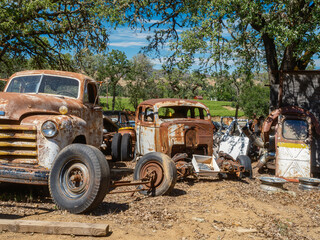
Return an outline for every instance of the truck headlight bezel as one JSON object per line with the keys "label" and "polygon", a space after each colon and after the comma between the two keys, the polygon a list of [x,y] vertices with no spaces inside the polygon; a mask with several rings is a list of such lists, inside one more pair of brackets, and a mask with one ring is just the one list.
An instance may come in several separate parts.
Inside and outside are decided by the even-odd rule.
{"label": "truck headlight bezel", "polygon": [[44,136],[48,138],[51,138],[57,135],[58,131],[57,125],[54,121],[50,120],[48,120],[44,122],[41,127],[41,131]]}

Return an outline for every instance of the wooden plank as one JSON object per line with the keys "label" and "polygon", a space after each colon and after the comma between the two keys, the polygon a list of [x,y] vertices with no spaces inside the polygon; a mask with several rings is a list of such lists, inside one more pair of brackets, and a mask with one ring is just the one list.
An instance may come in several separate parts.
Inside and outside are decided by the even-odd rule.
{"label": "wooden plank", "polygon": [[106,236],[109,231],[109,224],[93,224],[89,223],[69,222],[56,222],[44,221],[22,220],[16,220],[0,219],[0,231],[6,231],[24,233],[39,233],[60,235],[63,234],[69,235],[92,236]]}

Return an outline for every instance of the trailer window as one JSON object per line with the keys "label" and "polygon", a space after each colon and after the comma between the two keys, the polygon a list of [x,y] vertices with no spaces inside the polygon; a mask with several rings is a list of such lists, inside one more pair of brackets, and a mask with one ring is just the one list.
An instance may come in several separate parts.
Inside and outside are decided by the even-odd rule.
{"label": "trailer window", "polygon": [[305,140],[308,136],[308,125],[307,121],[303,120],[291,119],[286,119],[283,123],[283,137],[287,139],[298,140]]}

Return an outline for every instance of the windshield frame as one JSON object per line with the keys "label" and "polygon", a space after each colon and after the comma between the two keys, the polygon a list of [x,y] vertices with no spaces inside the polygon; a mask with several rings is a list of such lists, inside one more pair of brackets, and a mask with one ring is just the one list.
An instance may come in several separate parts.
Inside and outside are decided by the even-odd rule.
{"label": "windshield frame", "polygon": [[[15,76],[10,79],[3,92],[7,92],[7,90],[13,79],[14,80],[16,78],[30,76],[41,76],[37,87],[37,91],[35,92],[23,93],[19,93],[21,94],[44,94],[57,96],[61,96],[75,99],[79,99],[81,95],[80,96],[81,82],[79,79],[73,77],[61,75],[50,74],[44,73],[40,73],[42,74],[28,74]],[[78,81],[79,85],[78,86],[78,94],[76,98],[69,96],[61,95],[57,94],[43,93],[41,92],[39,93],[39,89],[41,85],[43,78],[45,75],[48,76],[58,77],[63,78],[67,78],[72,79]]]}

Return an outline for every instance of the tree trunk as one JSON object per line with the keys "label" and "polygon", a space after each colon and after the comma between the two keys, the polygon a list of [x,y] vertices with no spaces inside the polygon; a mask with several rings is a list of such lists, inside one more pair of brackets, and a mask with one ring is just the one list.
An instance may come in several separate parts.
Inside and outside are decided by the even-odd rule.
{"label": "tree trunk", "polygon": [[297,67],[297,62],[293,55],[294,49],[295,48],[294,44],[293,44],[285,48],[283,59],[282,58],[281,70],[286,71],[293,71],[295,67],[296,65]]}
{"label": "tree trunk", "polygon": [[112,84],[113,94],[112,109],[112,111],[114,111],[115,105],[116,89],[116,84],[114,83]]}
{"label": "tree trunk", "polygon": [[268,36],[267,34],[263,34],[262,37],[264,43],[266,56],[268,73],[269,80],[270,86],[270,105],[269,110],[270,112],[276,108],[277,108],[278,102],[278,89],[276,84],[279,84],[280,81],[278,71],[278,66],[276,48],[275,44],[273,39]]}

